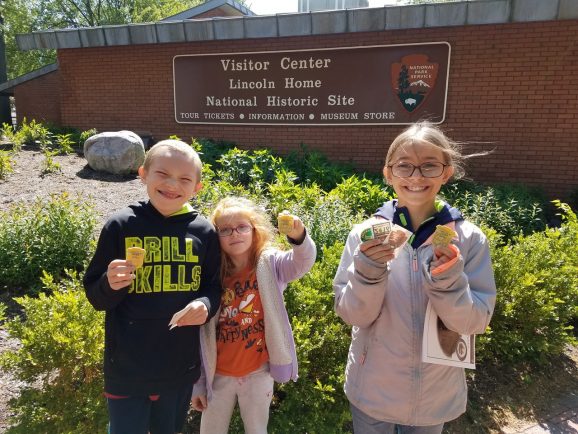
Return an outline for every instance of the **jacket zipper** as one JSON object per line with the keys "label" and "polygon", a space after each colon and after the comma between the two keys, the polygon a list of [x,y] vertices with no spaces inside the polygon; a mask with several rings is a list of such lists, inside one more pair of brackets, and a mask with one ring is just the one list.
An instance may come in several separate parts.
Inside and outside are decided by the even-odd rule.
{"label": "jacket zipper", "polygon": [[[416,359],[415,352],[412,358],[412,379],[411,392],[412,400],[416,401],[411,405],[409,414],[408,415],[411,425],[416,420],[417,404],[417,399],[419,395],[419,385],[421,381],[420,376],[419,363]],[[417,288],[417,280],[419,280],[417,275],[418,269],[418,248],[414,248],[412,252],[411,262],[412,264],[411,268],[414,274],[411,277],[411,284],[412,290]],[[415,306],[412,309],[412,316],[413,314],[413,309]]]}

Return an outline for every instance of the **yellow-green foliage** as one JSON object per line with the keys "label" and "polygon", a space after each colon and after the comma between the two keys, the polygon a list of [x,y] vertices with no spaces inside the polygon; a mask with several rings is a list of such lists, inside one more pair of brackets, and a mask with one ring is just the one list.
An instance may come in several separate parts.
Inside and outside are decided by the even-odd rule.
{"label": "yellow-green foliage", "polygon": [[5,179],[9,174],[13,172],[13,168],[14,162],[12,157],[13,157],[11,152],[5,151],[0,150],[0,179]]}
{"label": "yellow-green foliage", "polygon": [[314,182],[308,185],[297,183],[297,178],[293,172],[283,169],[276,171],[275,180],[268,185],[268,194],[270,198],[270,204],[271,212],[276,215],[283,210],[288,208],[290,204],[300,204],[301,208],[309,209],[314,208],[318,202],[326,193]]}
{"label": "yellow-green foliage", "polygon": [[22,143],[27,144],[37,144],[43,147],[51,146],[52,142],[52,136],[53,136],[48,127],[37,121],[33,119],[29,122],[24,118],[19,130],[17,134],[21,137]]}
{"label": "yellow-green foliage", "polygon": [[10,124],[4,122],[0,130],[0,134],[2,138],[12,144],[12,148],[14,152],[18,152],[21,148],[24,143],[24,138],[22,134]]}
{"label": "yellow-green foliage", "polygon": [[45,174],[53,173],[61,171],[61,167],[59,163],[54,160],[54,156],[58,155],[59,151],[57,150],[51,150],[45,147],[43,150],[44,159],[42,165],[42,173]]}
{"label": "yellow-green foliage", "polygon": [[548,229],[525,237],[521,235],[503,247],[498,243],[493,243],[492,257],[498,293],[496,306],[490,332],[480,337],[484,350],[482,354],[486,357],[506,363],[514,364],[522,361],[545,362],[552,356],[560,354],[568,343],[576,343],[571,323],[578,315],[578,225],[576,216],[567,205],[558,202],[559,208],[563,211],[565,220],[560,228]]}
{"label": "yellow-green foliage", "polygon": [[107,420],[105,401],[102,396],[103,386],[101,368],[104,337],[103,322],[103,313],[95,311],[85,297],[80,278],[73,271],[60,283],[55,283],[52,276],[45,274],[42,280],[45,289],[50,295],[42,293],[37,297],[22,297],[14,299],[23,307],[24,319],[18,317],[6,322],[6,327],[11,336],[22,343],[16,351],[3,353],[1,360],[2,369],[9,371],[28,384],[21,392],[20,396],[11,402],[11,407],[15,412],[11,433],[76,433],[80,434],[105,432]]}
{"label": "yellow-green foliage", "polygon": [[72,199],[66,194],[52,196],[45,200],[38,199],[31,203],[18,202],[5,211],[0,211],[0,283],[0,287],[5,286],[14,293],[39,287],[42,270],[59,277],[65,268],[80,269],[92,249],[96,219],[95,214],[89,203],[79,199]]}
{"label": "yellow-green foliage", "polygon": [[383,203],[393,198],[393,192],[390,188],[385,186],[383,182],[378,183],[367,178],[356,175],[352,175],[337,185],[328,195],[337,197],[343,201],[351,210],[362,210],[367,217],[371,216]]}

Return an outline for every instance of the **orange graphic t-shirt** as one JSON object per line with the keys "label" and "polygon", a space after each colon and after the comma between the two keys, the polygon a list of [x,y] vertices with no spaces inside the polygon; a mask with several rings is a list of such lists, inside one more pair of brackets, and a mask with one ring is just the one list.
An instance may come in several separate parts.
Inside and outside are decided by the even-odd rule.
{"label": "orange graphic t-shirt", "polygon": [[221,311],[217,328],[217,363],[216,370],[217,374],[239,377],[247,375],[257,369],[270,359],[265,345],[264,322],[264,315],[254,269],[247,268],[239,273],[224,279],[223,286],[224,290],[221,301]]}

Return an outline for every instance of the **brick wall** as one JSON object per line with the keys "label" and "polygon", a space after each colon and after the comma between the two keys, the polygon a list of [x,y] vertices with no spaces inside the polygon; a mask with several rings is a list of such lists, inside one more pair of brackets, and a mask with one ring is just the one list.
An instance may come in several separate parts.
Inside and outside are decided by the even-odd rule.
{"label": "brick wall", "polygon": [[23,83],[15,87],[14,92],[14,97],[17,102],[16,113],[18,122],[21,123],[24,117],[29,121],[33,119],[47,123],[51,123],[57,125],[61,125],[60,94],[61,88],[60,73],[58,70],[41,76],[37,78]]}
{"label": "brick wall", "polygon": [[[451,44],[450,71],[445,129],[453,139],[466,142],[465,153],[494,149],[492,154],[471,160],[467,169],[470,177],[479,182],[516,182],[543,187],[550,196],[566,198],[569,193],[578,188],[578,88],[574,74],[578,69],[577,20],[559,21],[341,34],[323,36],[221,41],[59,50],[58,55],[62,79],[61,116],[62,124],[83,129],[150,131],[158,140],[174,134],[186,139],[192,136],[231,141],[245,148],[267,147],[282,154],[295,149],[302,143],[323,152],[333,160],[353,162],[361,170],[380,171],[389,142],[405,127],[397,126],[293,127],[193,125],[177,124],[174,119],[172,74],[173,55],[224,52],[260,51],[446,41]],[[16,103],[20,113],[37,113],[23,109],[17,94]]]}

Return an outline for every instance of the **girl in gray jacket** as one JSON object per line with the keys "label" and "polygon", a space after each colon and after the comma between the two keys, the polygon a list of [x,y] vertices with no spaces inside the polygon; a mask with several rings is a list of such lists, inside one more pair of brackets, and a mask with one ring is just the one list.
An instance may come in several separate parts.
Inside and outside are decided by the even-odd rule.
{"label": "girl in gray jacket", "polygon": [[[352,327],[352,339],[346,369],[345,392],[349,400],[353,419],[354,432],[362,434],[385,433],[440,434],[445,422],[456,418],[465,411],[467,398],[464,368],[422,362],[422,341],[427,304],[431,304],[446,329],[462,334],[479,334],[484,332],[490,321],[495,303],[496,292],[487,239],[479,228],[462,218],[461,213],[436,197],[440,189],[452,176],[461,177],[463,158],[458,147],[436,127],[428,123],[419,123],[411,126],[394,140],[388,151],[383,172],[385,179],[394,189],[398,198],[385,204],[372,219],[385,219],[410,231],[412,235],[402,247],[397,249],[377,238],[362,242],[361,235],[368,223],[355,226],[350,233],[334,280],[335,312]],[[431,238],[438,224],[447,226],[456,233],[450,245],[432,245]]]}

